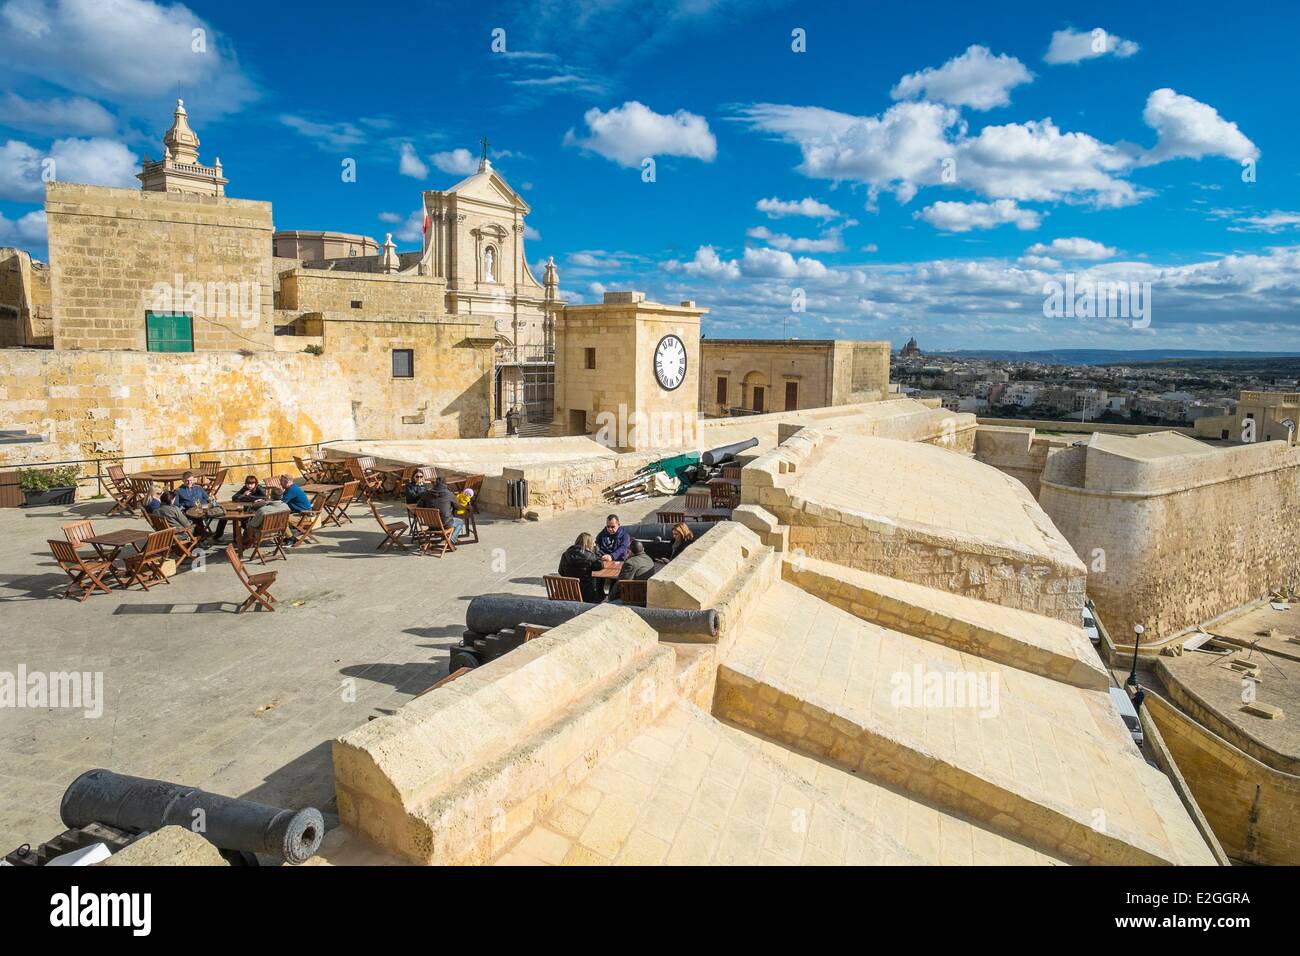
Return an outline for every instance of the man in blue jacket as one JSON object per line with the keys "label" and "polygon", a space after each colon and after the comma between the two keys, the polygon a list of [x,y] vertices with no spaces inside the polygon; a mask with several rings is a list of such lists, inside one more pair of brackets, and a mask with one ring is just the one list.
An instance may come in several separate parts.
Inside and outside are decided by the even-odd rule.
{"label": "man in blue jacket", "polygon": [[[618,515],[610,514],[607,519],[605,528],[595,537],[596,550],[599,555],[607,555],[613,562],[622,562],[627,558],[630,550],[631,540],[629,533],[621,527]],[[599,584],[602,590],[607,590],[615,583],[610,580],[601,580]]]}
{"label": "man in blue jacket", "polygon": [[[294,483],[293,479],[287,474],[279,476],[279,485],[282,491],[281,500],[293,514],[312,511],[310,500],[304,490]],[[290,529],[289,542],[291,546],[296,545],[300,539],[297,533]]]}

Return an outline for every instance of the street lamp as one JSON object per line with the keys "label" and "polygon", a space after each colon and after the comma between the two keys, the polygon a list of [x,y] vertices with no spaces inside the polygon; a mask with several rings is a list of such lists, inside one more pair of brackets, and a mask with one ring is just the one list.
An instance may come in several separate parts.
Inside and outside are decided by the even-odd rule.
{"label": "street lamp", "polygon": [[1145,630],[1142,624],[1134,625],[1135,641],[1131,671],[1125,685],[1136,690],[1138,686],[1137,673],[1138,657],[1141,637]]}

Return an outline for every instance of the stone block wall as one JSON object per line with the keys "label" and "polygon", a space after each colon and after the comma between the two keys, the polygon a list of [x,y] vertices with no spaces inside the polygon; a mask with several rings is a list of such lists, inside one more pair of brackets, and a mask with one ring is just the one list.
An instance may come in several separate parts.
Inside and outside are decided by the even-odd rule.
{"label": "stone block wall", "polygon": [[47,264],[33,260],[26,251],[4,246],[0,251],[0,348],[19,347],[49,348],[54,343],[51,316],[50,270]]}
{"label": "stone block wall", "polygon": [[458,865],[490,862],[584,780],[593,767],[660,715],[675,699],[673,650],[658,643],[657,633],[626,608],[606,605],[587,612],[458,679],[408,703],[396,713],[360,727],[334,742],[333,760],[340,820],[386,849],[418,863]]}
{"label": "stone block wall", "polygon": [[1202,727],[1156,694],[1148,692],[1144,702],[1190,790],[1227,854],[1235,860],[1262,865],[1300,865],[1300,777],[1271,769]]}
{"label": "stone block wall", "polygon": [[[244,355],[235,352],[162,354],[130,351],[76,351],[10,349],[0,351],[0,406],[5,408],[9,426],[47,436],[43,444],[0,446],[0,465],[157,454],[157,461],[133,461],[127,471],[180,464],[184,461],[162,457],[170,452],[245,448],[258,449],[245,460],[266,460],[265,449],[356,437],[348,396],[337,385],[341,370],[325,357],[268,353]],[[278,460],[291,460],[291,453],[282,453]]]}
{"label": "stone block wall", "polygon": [[157,283],[170,288],[178,306],[192,283],[203,289],[198,306],[174,309],[193,312],[194,351],[245,349],[255,351],[271,349],[273,300],[271,265],[272,208],[270,203],[177,193],[151,192],[54,182],[47,184],[45,209],[48,216],[54,348],[146,350],[145,311],[154,307]]}
{"label": "stone block wall", "polygon": [[1130,641],[1134,624],[1143,624],[1148,642],[1168,637],[1270,593],[1272,589],[1296,578],[1295,556],[1300,548],[1300,527],[1291,514],[1300,491],[1300,449],[1278,441],[1146,460],[1112,455],[1097,447],[1065,449],[1052,455],[1042,476],[1041,505],[1089,569],[1087,589],[1108,629],[1124,643]]}
{"label": "stone block wall", "polygon": [[[1018,509],[1032,523],[1039,548],[1033,549],[931,524],[857,512],[804,498],[795,486],[801,473],[816,467],[822,443],[834,439],[833,433],[807,428],[746,467],[742,473],[742,502],[763,507],[789,528],[788,543],[792,553],[1077,623],[1084,601],[1085,569],[1025,490],[1017,484],[1007,484],[1001,506]],[[952,495],[961,495],[961,487],[953,487]]]}
{"label": "stone block wall", "polygon": [[1034,429],[979,424],[975,432],[974,453],[977,460],[990,465],[1022,482],[1036,499],[1039,495],[1041,474],[1049,456],[1079,440],[1037,435]]}

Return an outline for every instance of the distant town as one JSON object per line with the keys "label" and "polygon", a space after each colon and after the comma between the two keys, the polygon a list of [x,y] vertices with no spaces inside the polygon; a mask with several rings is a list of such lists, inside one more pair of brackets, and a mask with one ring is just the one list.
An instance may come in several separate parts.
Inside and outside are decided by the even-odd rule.
{"label": "distant town", "polygon": [[1123,363],[1098,364],[1098,355],[1087,353],[1076,363],[1065,363],[1057,352],[1049,360],[1035,353],[1003,353],[998,357],[923,351],[914,337],[892,358],[890,378],[903,396],[939,399],[944,408],[985,417],[1143,425],[1191,426],[1198,420],[1233,415],[1243,392],[1296,391],[1300,386],[1300,358],[1292,356],[1209,356],[1148,359]]}

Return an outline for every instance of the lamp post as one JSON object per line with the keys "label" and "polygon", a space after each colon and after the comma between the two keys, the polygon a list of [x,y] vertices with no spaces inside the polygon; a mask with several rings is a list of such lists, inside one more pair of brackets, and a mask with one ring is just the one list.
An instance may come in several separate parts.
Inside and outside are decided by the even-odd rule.
{"label": "lamp post", "polygon": [[1144,627],[1140,624],[1134,625],[1135,641],[1131,671],[1125,685],[1136,690],[1138,686],[1137,671],[1138,657],[1141,637],[1144,632]]}

